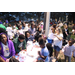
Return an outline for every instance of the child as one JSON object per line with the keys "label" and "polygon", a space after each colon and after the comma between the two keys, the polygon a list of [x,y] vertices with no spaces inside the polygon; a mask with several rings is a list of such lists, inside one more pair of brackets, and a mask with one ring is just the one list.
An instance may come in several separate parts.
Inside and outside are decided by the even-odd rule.
{"label": "child", "polygon": [[73,53],[75,50],[75,46],[72,44],[74,43],[72,39],[71,38],[68,42],[68,44],[64,46],[65,47],[61,50],[64,52],[65,58],[65,62],[68,57],[68,62],[71,62],[72,51]]}
{"label": "child", "polygon": [[38,52],[39,56],[38,60],[44,60],[45,62],[49,62],[49,51],[48,50],[46,46],[45,48],[45,42],[43,38],[39,38],[39,44],[42,49],[40,49],[42,50]]}

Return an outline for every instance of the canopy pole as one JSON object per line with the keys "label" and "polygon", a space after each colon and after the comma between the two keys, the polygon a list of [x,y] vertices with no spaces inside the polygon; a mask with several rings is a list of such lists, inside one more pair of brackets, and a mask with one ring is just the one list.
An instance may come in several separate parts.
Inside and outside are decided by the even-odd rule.
{"label": "canopy pole", "polygon": [[46,18],[45,29],[45,35],[48,36],[49,31],[50,19],[50,12],[46,12]]}

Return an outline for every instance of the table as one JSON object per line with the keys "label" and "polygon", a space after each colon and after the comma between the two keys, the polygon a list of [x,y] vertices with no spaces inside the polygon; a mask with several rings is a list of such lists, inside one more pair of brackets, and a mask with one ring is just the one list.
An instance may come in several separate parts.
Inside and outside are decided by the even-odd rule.
{"label": "table", "polygon": [[19,60],[21,62],[33,62],[37,59],[39,55],[38,56],[38,51],[42,50],[41,49],[37,44],[32,45],[31,43],[28,47],[27,45],[27,50],[26,51],[24,50],[20,51],[16,56],[15,54],[15,58]]}

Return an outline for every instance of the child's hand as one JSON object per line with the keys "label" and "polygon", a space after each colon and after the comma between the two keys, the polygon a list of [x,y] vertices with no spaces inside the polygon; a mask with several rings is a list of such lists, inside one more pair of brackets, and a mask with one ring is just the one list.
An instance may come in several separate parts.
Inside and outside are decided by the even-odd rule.
{"label": "child's hand", "polygon": [[6,59],[6,62],[9,62],[9,59]]}
{"label": "child's hand", "polygon": [[34,38],[33,43],[35,43],[36,42]]}

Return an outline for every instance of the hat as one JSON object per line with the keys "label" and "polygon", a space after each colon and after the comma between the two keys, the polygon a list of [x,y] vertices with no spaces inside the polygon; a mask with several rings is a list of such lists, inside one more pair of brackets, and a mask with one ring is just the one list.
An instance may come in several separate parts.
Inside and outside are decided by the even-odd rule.
{"label": "hat", "polygon": [[20,34],[19,37],[21,39],[25,39],[25,36],[22,34]]}

